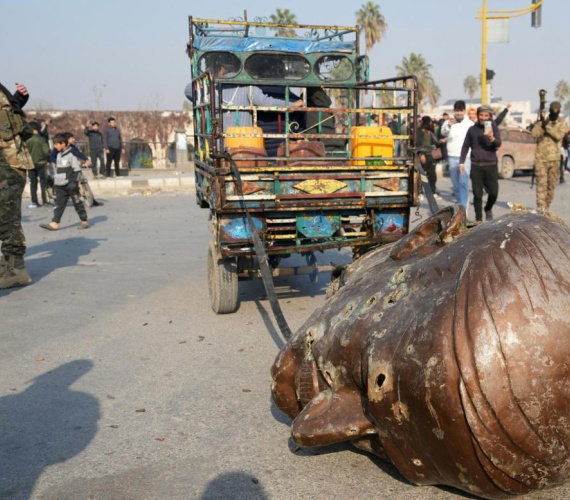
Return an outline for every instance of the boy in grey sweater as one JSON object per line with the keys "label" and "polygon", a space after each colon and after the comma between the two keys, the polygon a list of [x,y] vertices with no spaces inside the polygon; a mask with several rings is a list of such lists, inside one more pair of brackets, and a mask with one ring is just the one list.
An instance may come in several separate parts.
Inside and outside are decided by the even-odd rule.
{"label": "boy in grey sweater", "polygon": [[53,138],[54,146],[58,151],[56,163],[56,171],[54,181],[54,189],[56,199],[53,220],[48,224],[40,224],[40,227],[48,230],[57,231],[59,228],[59,224],[70,197],[79,216],[81,223],[78,229],[85,229],[89,227],[87,213],[79,195],[79,176],[81,173],[81,165],[68,143],[68,137],[64,134],[58,134]]}

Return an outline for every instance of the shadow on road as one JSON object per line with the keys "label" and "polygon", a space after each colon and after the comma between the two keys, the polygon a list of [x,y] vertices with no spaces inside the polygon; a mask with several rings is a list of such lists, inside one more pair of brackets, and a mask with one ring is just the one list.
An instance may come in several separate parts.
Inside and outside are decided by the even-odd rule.
{"label": "shadow on road", "polygon": [[[284,339],[281,335],[276,329],[274,325],[274,318],[268,312],[258,299],[255,299],[255,304],[267,330],[279,350],[280,350],[284,347],[285,343]],[[269,310],[271,308],[268,303]]]}
{"label": "shadow on road", "polygon": [[98,247],[101,241],[106,241],[103,239],[96,239],[81,237],[71,237],[67,239],[61,239],[50,241],[28,248],[25,256],[27,268],[34,281],[38,281],[57,269],[77,265],[80,257],[87,255],[93,250]]}
{"label": "shadow on road", "polygon": [[243,472],[230,472],[219,476],[210,482],[200,500],[224,500],[228,499],[239,500],[268,500],[269,498],[263,487],[255,477]]}
{"label": "shadow on road", "polygon": [[23,392],[0,398],[0,499],[25,500],[30,498],[36,482],[45,469],[54,464],[65,462],[83,451],[95,436],[100,413],[97,399],[89,394],[69,389],[72,384],[92,369],[93,363],[88,360],[76,360],[61,366],[34,379],[33,384]]}

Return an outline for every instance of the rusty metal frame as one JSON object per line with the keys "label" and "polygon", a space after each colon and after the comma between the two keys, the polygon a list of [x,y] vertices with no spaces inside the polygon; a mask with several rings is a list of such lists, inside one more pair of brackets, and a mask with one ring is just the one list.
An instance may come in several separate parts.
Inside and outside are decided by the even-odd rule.
{"label": "rusty metal frame", "polygon": [[[235,241],[230,244],[219,242],[218,219],[244,213],[243,202],[247,203],[251,214],[263,217],[287,212],[301,214],[307,211],[350,212],[364,221],[357,224],[343,223],[343,227],[350,228],[353,232],[319,241],[311,241],[300,236],[292,239],[290,233],[295,227],[286,225],[272,228],[273,234],[262,234],[268,254],[283,254],[314,251],[347,246],[353,247],[386,243],[397,240],[399,236],[376,232],[366,221],[380,210],[388,213],[407,213],[404,230],[408,231],[410,207],[417,201],[414,179],[415,150],[417,142],[417,79],[412,75],[372,81],[362,81],[362,66],[355,64],[357,84],[323,83],[319,87],[347,91],[348,105],[342,108],[322,108],[308,107],[305,95],[303,106],[296,108],[289,106],[289,88],[315,86],[293,81],[285,85],[285,106],[245,106],[223,105],[221,89],[228,85],[252,85],[248,83],[216,80],[209,71],[193,79],[194,86],[203,78],[209,78],[209,103],[199,103],[194,112],[196,145],[205,139],[210,145],[210,154],[217,158],[196,158],[196,172],[207,180],[210,191],[199,195],[207,200],[213,216],[213,227],[222,256],[246,256],[254,254],[251,240]],[[244,200],[226,192],[226,186],[235,181],[229,167],[217,154],[223,151],[225,138],[241,136],[223,133],[224,111],[251,112],[253,125],[257,125],[257,112],[264,111],[284,113],[285,134],[242,135],[247,137],[280,138],[285,142],[285,157],[255,158],[269,163],[263,166],[239,167],[244,177],[261,176],[273,182],[275,195],[244,195]],[[382,159],[392,165],[355,165],[350,162],[372,160],[368,158],[352,158],[352,131],[357,122],[354,118],[367,113],[386,113],[410,116],[408,133],[389,137],[406,141],[409,147],[409,155]],[[291,112],[343,113],[347,115],[348,129],[346,133],[323,134],[292,132],[289,127]],[[345,157],[316,157],[299,159],[290,157],[290,141],[300,139],[348,139],[348,150]],[[325,178],[360,182],[358,191],[342,193],[317,193],[289,194],[281,192],[280,183],[290,181],[317,180]],[[381,192],[367,193],[364,187],[372,178],[385,179],[391,175],[408,179],[407,191],[390,193],[394,200],[385,199],[380,203]],[[405,92],[408,97],[404,105],[396,105],[395,100],[391,106],[360,107],[361,90]],[[226,25],[281,27],[277,24],[241,21],[216,21],[189,17],[189,54],[191,47],[196,23],[215,23]],[[297,29],[344,29],[357,34],[355,43],[357,60],[360,51],[359,26],[355,28],[305,25],[292,25]],[[203,117],[205,108],[209,109],[210,129],[205,129],[202,123],[196,123],[199,115]]]}

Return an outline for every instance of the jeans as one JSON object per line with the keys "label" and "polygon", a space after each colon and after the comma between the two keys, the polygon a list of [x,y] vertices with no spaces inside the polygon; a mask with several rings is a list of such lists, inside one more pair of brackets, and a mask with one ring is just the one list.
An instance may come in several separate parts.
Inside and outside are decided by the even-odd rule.
{"label": "jeans", "polygon": [[47,203],[47,168],[45,164],[41,165],[35,164],[33,170],[29,170],[28,173],[30,181],[30,188],[32,203],[39,205],[37,193],[38,181],[39,180],[41,192],[42,203],[45,204]]}
{"label": "jeans", "polygon": [[77,181],[73,180],[64,186],[55,186],[54,190],[56,198],[54,214],[52,221],[56,223],[59,223],[65,210],[69,198],[71,198],[75,209],[80,218],[81,221],[88,221],[87,213],[83,203],[79,195],[79,189]]}
{"label": "jeans", "polygon": [[449,167],[449,171],[454,193],[457,199],[458,203],[464,207],[467,215],[469,207],[469,182],[471,167],[471,163],[470,159],[465,159],[465,172],[460,175],[459,168],[459,157],[450,156],[448,157]]}
{"label": "jeans", "polygon": [[121,149],[109,148],[109,153],[107,153],[106,172],[106,177],[111,177],[111,163],[114,162],[115,176],[120,176],[120,167]]}
{"label": "jeans", "polygon": [[435,162],[429,153],[428,155],[425,155],[426,159],[426,163],[423,166],[432,194],[436,195],[437,193],[436,185],[437,179],[436,166]]}
{"label": "jeans", "polygon": [[106,175],[106,167],[103,154],[103,150],[91,150],[90,153],[92,165],[92,171],[94,176],[98,175],[97,174],[97,160],[99,160],[99,173],[104,176]]}

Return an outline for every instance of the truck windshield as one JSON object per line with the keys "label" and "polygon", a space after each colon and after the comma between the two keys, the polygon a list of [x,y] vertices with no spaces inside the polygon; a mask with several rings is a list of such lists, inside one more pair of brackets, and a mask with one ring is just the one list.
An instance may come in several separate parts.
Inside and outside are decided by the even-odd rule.
{"label": "truck windshield", "polygon": [[311,72],[311,64],[302,56],[293,54],[271,53],[259,53],[249,56],[245,63],[245,70],[252,78],[261,80],[266,79],[300,80],[306,77]]}

